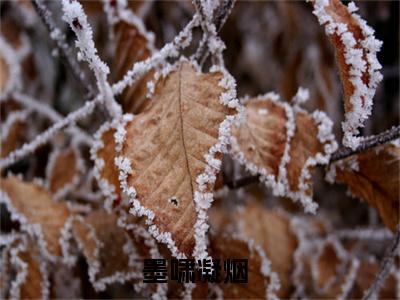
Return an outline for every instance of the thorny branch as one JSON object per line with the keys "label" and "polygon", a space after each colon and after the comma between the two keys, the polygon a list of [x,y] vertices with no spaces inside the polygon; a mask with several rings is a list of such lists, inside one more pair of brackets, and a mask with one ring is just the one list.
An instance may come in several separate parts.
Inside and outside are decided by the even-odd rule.
{"label": "thorny branch", "polygon": [[[400,126],[396,126],[388,130],[377,135],[374,135],[367,137],[362,141],[357,149],[353,150],[347,147],[342,147],[332,154],[330,161],[330,163],[346,158],[350,156],[379,146],[394,140],[398,139],[400,136]],[[243,187],[258,182],[260,176],[256,175],[244,177],[239,179],[226,182],[226,186],[230,189],[235,189]]]}
{"label": "thorny branch", "polygon": [[363,298],[364,300],[369,299],[375,299],[378,294],[380,289],[388,276],[393,265],[394,259],[396,255],[398,255],[400,243],[400,226],[398,226],[397,231],[392,243],[389,247],[386,255],[381,264],[381,267],[373,283],[369,289],[365,293]]}
{"label": "thorny branch", "polygon": [[96,90],[93,86],[85,76],[81,69],[70,48],[66,42],[65,43],[65,38],[60,29],[57,27],[50,11],[46,6],[43,0],[32,0],[32,3],[36,11],[40,17],[43,23],[46,27],[55,43],[61,55],[63,61],[72,73],[73,76],[80,85],[85,92],[87,98],[91,99],[95,97],[95,92]]}

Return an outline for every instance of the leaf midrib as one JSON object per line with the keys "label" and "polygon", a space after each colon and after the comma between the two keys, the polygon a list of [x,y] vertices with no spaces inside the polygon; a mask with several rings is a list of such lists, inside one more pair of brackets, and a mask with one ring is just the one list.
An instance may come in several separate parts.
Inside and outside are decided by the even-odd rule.
{"label": "leaf midrib", "polygon": [[190,170],[188,158],[186,151],[185,137],[184,132],[183,124],[182,109],[182,103],[181,99],[182,93],[182,79],[181,81],[182,66],[180,66],[178,76],[178,99],[179,111],[180,125],[182,141],[184,151],[186,168],[187,168],[187,172],[189,173],[189,178],[191,190],[192,198],[194,195],[194,191],[191,173]]}

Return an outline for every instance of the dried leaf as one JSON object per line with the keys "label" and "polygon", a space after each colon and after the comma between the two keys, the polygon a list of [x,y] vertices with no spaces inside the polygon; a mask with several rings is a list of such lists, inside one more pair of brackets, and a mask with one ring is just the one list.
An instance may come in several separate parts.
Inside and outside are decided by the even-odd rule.
{"label": "dried leaf", "polygon": [[254,174],[260,174],[263,182],[272,189],[275,195],[289,197],[295,201],[300,200],[307,211],[314,212],[317,206],[312,200],[312,174],[316,164],[326,164],[329,160],[330,155],[337,147],[331,132],[332,122],[322,113],[317,111],[310,115],[279,101],[279,97],[275,94],[270,94],[246,101],[246,116],[243,122],[235,127],[233,134],[232,153],[236,159]]}
{"label": "dried leaf", "polygon": [[32,240],[25,250],[18,253],[18,258],[22,260],[22,262],[26,264],[26,277],[24,283],[20,287],[20,299],[42,299],[47,297],[49,292],[49,285],[48,278],[47,267],[36,246],[34,246]]}
{"label": "dried leaf", "polygon": [[12,265],[10,259],[10,245],[7,245],[2,249],[0,257],[0,295],[1,299],[7,299],[11,286],[12,278],[11,274],[12,270]]}
{"label": "dried leaf", "polygon": [[206,250],[204,240],[207,228],[205,224],[206,216],[205,210],[211,205],[213,187],[220,164],[221,154],[226,145],[237,102],[234,95],[232,79],[223,70],[205,74],[198,73],[188,62],[180,62],[167,76],[160,79],[156,86],[155,95],[151,101],[152,105],[136,117],[123,128],[125,135],[117,140],[122,149],[116,163],[120,170],[120,179],[125,193],[133,200],[134,212],[139,215],[146,215],[153,225],[149,229],[155,237],[167,244],[176,257],[183,253],[187,256],[195,252],[196,257],[204,256]]}
{"label": "dried leaf", "polygon": [[315,289],[314,294],[327,297],[333,297],[338,296],[345,276],[345,265],[338,255],[336,249],[329,243],[325,243],[319,253],[317,253],[316,264],[311,270],[314,271],[312,275],[314,282]]}
{"label": "dried leaf", "polygon": [[13,219],[20,222],[22,230],[26,230],[29,234],[33,234],[33,238],[38,239],[41,249],[44,253],[56,256],[60,256],[62,253],[59,241],[61,236],[61,231],[64,227],[69,216],[69,212],[65,203],[53,201],[50,194],[43,188],[35,184],[24,182],[16,177],[9,177],[1,180],[0,187],[2,191],[0,201],[6,204],[7,209],[9,210]]}
{"label": "dried leaf", "polygon": [[[133,23],[132,20],[126,19],[122,19],[114,26],[114,30],[116,45],[116,52],[114,64],[115,76],[117,81],[122,79],[125,74],[130,70],[134,63],[147,59],[152,53],[154,47],[152,37],[145,30],[140,19],[136,18],[134,19],[138,24]],[[148,90],[147,84],[154,76],[154,71],[150,71],[144,75],[135,83],[127,87],[123,92],[121,96],[121,101],[125,112],[130,113],[137,113],[143,111],[149,103],[149,99],[145,98]]]}
{"label": "dried leaf", "polygon": [[400,166],[400,148],[393,144],[387,144],[376,149],[372,149],[350,157],[331,165],[330,170],[327,175],[329,181],[334,181],[348,185],[350,190],[353,195],[368,202],[368,204],[376,208],[385,225],[389,228],[394,231],[399,221],[400,186],[399,182]]}
{"label": "dried leaf", "polygon": [[3,93],[9,79],[10,73],[10,71],[6,61],[1,55],[0,57],[0,92]]}
{"label": "dried leaf", "polygon": [[233,220],[239,220],[239,229],[243,235],[250,239],[254,240],[255,243],[263,248],[271,262],[271,267],[278,275],[281,283],[281,287],[277,292],[277,296],[281,298],[289,298],[291,289],[291,277],[294,266],[293,255],[297,245],[296,237],[291,231],[288,218],[281,214],[269,210],[264,207],[255,201],[251,201],[233,217]]}
{"label": "dried leaf", "polygon": [[15,234],[17,235],[13,235],[13,240],[2,249],[2,268],[6,273],[1,272],[2,280],[6,280],[5,285],[1,289],[2,298],[7,299],[44,299],[48,297],[49,289],[49,281],[47,269],[47,263],[41,255],[38,246],[34,240],[28,238],[28,236],[23,234],[21,235]]}
{"label": "dried leaf", "polygon": [[116,143],[114,137],[114,135],[117,131],[114,123],[106,123],[95,133],[95,139],[96,141],[91,149],[91,158],[94,162],[94,174],[102,192],[106,198],[105,205],[106,210],[110,210],[114,206],[118,205],[121,201],[122,197],[122,193],[119,181],[119,169],[115,166],[114,161],[116,157]]}
{"label": "dried leaf", "polygon": [[60,150],[57,149],[50,155],[46,171],[46,175],[48,182],[48,186],[49,190],[54,196],[57,199],[64,197],[66,194],[77,186],[79,182],[79,177],[83,171],[83,162],[80,156],[78,149],[72,148],[66,148],[68,149]]}
{"label": "dried leaf", "polygon": [[325,26],[326,33],[330,38],[335,50],[337,63],[342,82],[344,97],[345,120],[342,125],[344,133],[343,144],[354,149],[358,146],[359,140],[356,136],[359,132],[358,128],[363,126],[364,121],[368,118],[371,113],[372,107],[372,99],[378,84],[382,80],[382,76],[379,71],[381,67],[376,57],[377,53],[380,49],[382,42],[374,38],[374,30],[358,15],[354,13],[358,9],[352,1],[347,7],[338,0],[316,0],[313,1],[314,9],[313,13],[318,17],[320,24]]}
{"label": "dried leaf", "polygon": [[25,136],[26,123],[27,111],[15,111],[10,113],[5,121],[2,125],[2,130],[0,135],[1,139],[1,143],[0,147],[1,157],[5,157],[12,151],[19,147],[23,143]]}
{"label": "dried leaf", "polygon": [[[255,298],[259,299],[264,298],[271,299],[275,292],[273,291],[279,288],[279,283],[277,275],[270,270],[270,264],[262,249],[254,246],[254,244],[238,238],[221,234],[216,235],[218,236],[210,235],[210,254],[215,259],[220,259],[221,262],[229,258],[248,259],[248,283],[234,284],[226,284],[222,283],[218,285],[223,292],[223,297],[226,299],[244,299]],[[221,273],[222,279],[224,281],[226,274],[222,265],[222,271]]]}
{"label": "dried leaf", "polygon": [[115,282],[123,282],[141,278],[141,260],[142,260],[127,233],[117,225],[117,216],[114,214],[109,214],[102,210],[98,210],[91,213],[83,219],[76,219],[73,223],[73,233],[89,265],[89,276],[92,283],[96,290],[105,290],[105,285]]}
{"label": "dried leaf", "polygon": [[[358,270],[356,278],[355,286],[351,295],[350,296],[355,299],[364,297],[364,292],[370,288],[373,283],[380,268],[377,262],[371,261],[373,262],[362,262]],[[393,274],[389,274],[389,275],[383,284],[379,292],[379,299],[397,299],[396,290],[396,285],[398,282]]]}

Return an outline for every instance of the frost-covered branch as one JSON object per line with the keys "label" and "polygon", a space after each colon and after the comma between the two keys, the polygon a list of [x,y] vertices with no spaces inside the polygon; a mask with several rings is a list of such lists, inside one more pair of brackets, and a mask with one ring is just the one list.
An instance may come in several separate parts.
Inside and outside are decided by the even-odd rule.
{"label": "frost-covered branch", "polygon": [[337,150],[332,156],[330,161],[333,162],[350,156],[367,150],[384,144],[399,138],[400,136],[400,126],[392,127],[391,129],[374,136],[365,137],[360,143],[358,147],[354,150],[346,147],[343,147]]}
{"label": "frost-covered branch", "polygon": [[[27,95],[16,92],[12,94],[12,99],[21,104],[27,108],[33,110],[49,119],[54,123],[62,121],[63,116],[49,106],[44,104],[37,100],[33,99]],[[89,144],[93,141],[92,137],[82,130],[76,127],[71,127],[66,130],[70,133],[81,142]]]}
{"label": "frost-covered branch", "polygon": [[[212,23],[215,28],[215,33],[219,33],[227,19],[234,5],[235,1],[233,0],[224,0],[215,11]],[[212,34],[209,29],[205,28],[204,36],[200,43],[199,47],[194,57],[199,63],[202,66],[208,57],[209,53],[209,47],[208,42],[210,34]],[[196,9],[202,17],[203,20],[206,20],[206,17],[202,3],[203,2],[199,0],[195,0],[194,2]]]}
{"label": "frost-covered branch", "polygon": [[69,114],[63,119],[56,123],[45,131],[39,135],[32,141],[23,145],[22,147],[12,152],[6,157],[0,160],[0,169],[6,168],[18,160],[33,152],[38,148],[47,142],[58,132],[62,129],[69,125],[73,124],[78,120],[83,118],[92,112],[97,104],[101,102],[102,99],[98,96],[94,100],[86,102],[84,106],[73,112]]}
{"label": "frost-covered branch", "polygon": [[400,225],[399,225],[395,236],[392,242],[387,251],[387,253],[383,260],[379,271],[373,283],[369,289],[365,293],[363,298],[364,300],[369,299],[375,299],[379,292],[386,279],[389,274],[394,262],[395,256],[399,255],[400,245]]}
{"label": "frost-covered branch", "polygon": [[56,25],[52,16],[51,11],[47,8],[45,3],[41,0],[32,1],[34,7],[50,34],[51,39],[54,41],[63,59],[62,60],[71,72],[73,76],[85,92],[85,96],[90,99],[95,98],[95,89],[86,77],[84,73],[81,69],[68,44],[66,43],[64,34],[61,31]]}
{"label": "frost-covered branch", "polygon": [[81,4],[77,1],[62,0],[63,18],[70,26],[77,36],[76,46],[79,48],[78,57],[84,60],[88,63],[91,70],[93,71],[96,78],[98,89],[110,115],[115,118],[120,118],[122,114],[122,107],[115,101],[112,89],[107,79],[107,77],[110,72],[109,67],[99,58],[93,39],[93,32],[85,14]]}
{"label": "frost-covered branch", "polygon": [[119,82],[113,84],[112,89],[115,95],[120,94],[127,86],[132,85],[143,75],[150,70],[159,64],[166,61],[167,58],[173,58],[179,56],[179,49],[186,48],[190,44],[192,37],[192,33],[193,29],[199,26],[199,15],[195,14],[192,19],[176,37],[175,37],[173,41],[164,45],[163,48],[150,57],[143,61],[140,61],[134,64],[132,67],[124,76]]}
{"label": "frost-covered branch", "polygon": [[214,17],[214,23],[216,27],[217,32],[221,32],[220,31],[225,23],[235,3],[235,0],[224,0],[223,2],[217,10],[216,14]]}

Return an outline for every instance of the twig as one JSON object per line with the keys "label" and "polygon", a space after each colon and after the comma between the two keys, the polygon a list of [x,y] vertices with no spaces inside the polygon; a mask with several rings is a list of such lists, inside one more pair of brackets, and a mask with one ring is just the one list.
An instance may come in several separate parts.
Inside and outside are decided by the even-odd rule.
{"label": "twig", "polygon": [[217,33],[219,33],[226,21],[234,5],[235,1],[236,0],[225,0],[225,3],[218,8],[217,13],[214,19],[214,23],[216,27]]}
{"label": "twig", "polygon": [[400,137],[400,126],[392,127],[391,129],[374,136],[366,137],[354,151],[349,148],[343,147],[337,150],[331,157],[330,163],[350,156],[367,150],[394,140]]}
{"label": "twig", "polygon": [[60,130],[67,126],[72,125],[78,120],[83,118],[92,112],[98,103],[101,103],[101,97],[96,97],[94,100],[85,102],[85,104],[80,108],[69,114],[63,119],[53,124],[53,125],[30,142],[25,144],[20,148],[12,152],[6,157],[0,160],[0,169],[6,168],[18,160],[33,152],[38,148],[48,141]]}
{"label": "twig", "polygon": [[73,54],[71,49],[65,41],[65,38],[60,29],[56,25],[53,19],[52,14],[46,6],[42,0],[33,0],[32,3],[36,11],[49,32],[52,39],[55,43],[62,57],[62,61],[67,67],[71,72],[73,76],[79,84],[85,93],[85,97],[90,99],[94,98],[96,89],[93,86],[85,76],[80,67],[76,59]]}
{"label": "twig", "polygon": [[[216,28],[216,32],[219,33],[226,21],[234,5],[235,0],[225,0],[224,3],[219,6],[215,14],[213,22]],[[203,39],[201,42],[199,47],[195,55],[195,59],[199,62],[200,66],[202,66],[208,57],[209,54],[207,42]],[[204,14],[201,8],[200,1],[194,1],[197,9],[203,18],[205,18]]]}
{"label": "twig", "polygon": [[[370,136],[365,138],[360,144],[358,148],[354,150],[346,147],[342,147],[332,154],[330,161],[330,163],[338,160],[343,159],[355,154],[368,150],[399,138],[400,136],[400,126],[392,127],[391,129],[374,136]],[[244,177],[235,181],[229,181],[225,183],[230,189],[235,189],[239,188],[258,182],[260,176],[257,175],[253,176]]]}
{"label": "twig", "polygon": [[378,272],[374,281],[370,288],[366,291],[363,298],[364,300],[373,298],[377,298],[376,297],[385,281],[390,272],[391,268],[393,265],[395,256],[399,254],[400,238],[400,227],[398,225],[396,235],[392,243],[388,248],[387,253],[382,262],[379,272]]}
{"label": "twig", "polygon": [[[63,119],[63,116],[56,111],[51,107],[37,100],[31,98],[30,96],[16,92],[12,94],[12,99],[28,108],[33,110],[49,119],[54,123],[59,122]],[[77,127],[73,126],[67,129],[76,139],[77,137],[79,141],[89,145],[93,142],[93,138],[88,134],[84,131]]]}

